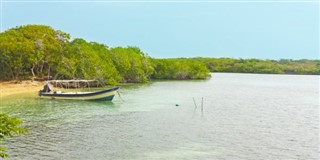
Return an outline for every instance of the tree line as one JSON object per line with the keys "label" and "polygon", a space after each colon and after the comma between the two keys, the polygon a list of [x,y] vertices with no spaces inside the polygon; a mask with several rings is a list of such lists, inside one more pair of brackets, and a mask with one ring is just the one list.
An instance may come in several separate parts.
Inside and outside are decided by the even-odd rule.
{"label": "tree line", "polygon": [[196,60],[206,65],[208,69],[212,72],[221,72],[244,73],[253,73],[276,74],[301,74],[320,75],[320,60],[309,60],[305,59],[297,60],[288,59],[272,60],[248,59],[243,59],[221,58],[203,58],[201,57],[192,59]]}
{"label": "tree line", "polygon": [[71,39],[71,35],[59,30],[55,30],[49,26],[41,25],[26,25],[12,28],[0,33],[0,80],[23,80],[30,79],[34,80],[57,79],[92,79],[97,80],[106,84],[116,84],[120,82],[146,82],[152,79],[204,79],[210,77],[210,72],[233,72],[250,73],[303,74],[320,74],[319,64],[319,60],[270,60],[248,59],[216,58],[184,58],[162,59],[152,58],[142,51],[137,47],[115,47],[111,48],[104,44],[93,42],[89,42],[81,38]]}
{"label": "tree line", "polygon": [[[119,47],[109,48],[107,45],[95,42],[87,42],[86,40],[78,38],[71,40],[69,34],[59,30],[53,30],[50,26],[38,25],[26,25],[9,29],[4,32],[0,33],[0,80],[18,80],[31,79],[35,80],[48,79],[91,79],[98,80],[107,84],[116,84],[120,82],[148,82],[151,78],[174,79],[196,79],[207,78],[209,71],[204,64],[195,64],[191,61],[169,63],[164,60],[159,60],[153,59],[137,47]],[[173,67],[175,71],[167,71],[163,68],[159,67],[162,62]],[[163,77],[159,73],[170,72],[170,74],[180,74]],[[187,68],[189,69],[179,72],[175,70]]]}

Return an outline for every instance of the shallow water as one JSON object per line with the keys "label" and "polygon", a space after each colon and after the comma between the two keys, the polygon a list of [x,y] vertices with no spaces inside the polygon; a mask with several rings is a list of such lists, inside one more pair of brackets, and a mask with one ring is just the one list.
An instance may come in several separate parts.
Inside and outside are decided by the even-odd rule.
{"label": "shallow water", "polygon": [[[1,110],[12,115],[16,115],[23,119],[25,127],[29,128],[29,134],[11,139],[5,142],[9,147],[10,159],[193,159],[247,159],[251,160],[268,159],[292,159],[315,160],[319,159],[319,76],[282,75],[233,74],[221,73],[214,73],[210,80],[188,81],[157,81],[147,84],[121,86],[120,96],[116,96],[113,102],[96,102],[53,100],[39,99],[36,93],[1,100]],[[203,113],[201,109],[201,101],[203,97]],[[196,108],[192,98],[196,100],[197,108]]]}

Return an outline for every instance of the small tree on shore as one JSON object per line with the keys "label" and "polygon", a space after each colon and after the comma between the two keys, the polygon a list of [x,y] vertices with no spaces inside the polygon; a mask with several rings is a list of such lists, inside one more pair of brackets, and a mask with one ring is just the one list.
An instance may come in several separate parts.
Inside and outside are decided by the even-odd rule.
{"label": "small tree on shore", "polygon": [[[7,137],[13,137],[14,135],[18,135],[23,134],[28,132],[25,128],[21,128],[20,125],[24,122],[17,117],[9,117],[7,114],[0,112],[0,143]],[[7,150],[7,148],[2,146],[0,146],[0,157],[5,158],[9,156],[5,151]]]}

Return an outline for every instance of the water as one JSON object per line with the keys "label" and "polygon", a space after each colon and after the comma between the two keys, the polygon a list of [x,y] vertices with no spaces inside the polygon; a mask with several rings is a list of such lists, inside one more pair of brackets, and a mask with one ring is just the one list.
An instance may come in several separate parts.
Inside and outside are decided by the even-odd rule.
{"label": "water", "polygon": [[[3,99],[1,103],[1,110],[12,115],[19,115],[31,133],[8,140],[10,159],[116,159],[182,159],[186,160],[203,159],[235,159],[242,160],[277,159],[286,160],[290,159],[313,160],[319,159],[319,76],[237,74],[215,73],[211,80],[187,81],[157,81],[147,84],[121,86],[121,98],[117,95],[113,102],[93,102],[53,100],[45,100],[37,98],[36,94],[21,95],[14,99]],[[203,111],[201,113],[201,100],[203,96]],[[198,105],[196,109],[194,104],[193,97]]]}

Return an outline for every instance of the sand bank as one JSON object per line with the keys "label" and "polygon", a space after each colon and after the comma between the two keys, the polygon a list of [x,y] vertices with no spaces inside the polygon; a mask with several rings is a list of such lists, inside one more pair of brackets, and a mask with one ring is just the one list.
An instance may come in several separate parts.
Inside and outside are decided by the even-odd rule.
{"label": "sand bank", "polygon": [[19,94],[26,93],[33,93],[38,91],[43,88],[44,82],[32,81],[34,82],[28,81],[23,81],[18,83],[10,81],[8,82],[0,82],[0,97],[3,98]]}

